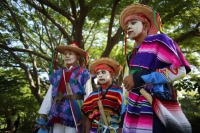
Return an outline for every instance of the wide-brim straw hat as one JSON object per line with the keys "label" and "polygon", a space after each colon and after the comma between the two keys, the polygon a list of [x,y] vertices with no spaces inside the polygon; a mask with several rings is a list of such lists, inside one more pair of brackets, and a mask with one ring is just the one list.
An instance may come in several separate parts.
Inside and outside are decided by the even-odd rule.
{"label": "wide-brim straw hat", "polygon": [[70,50],[76,52],[81,56],[85,57],[86,55],[86,51],[80,48],[76,45],[74,44],[69,44],[71,45],[62,46],[58,46],[56,47],[56,51],[57,51],[62,54],[64,54],[66,50]]}
{"label": "wide-brim straw hat", "polygon": [[156,19],[158,26],[158,27],[156,25],[154,21],[154,15],[153,11],[149,6],[141,4],[132,4],[128,6],[124,9],[123,10],[120,15],[120,18],[119,19],[121,27],[125,30],[126,28],[126,24],[124,22],[125,18],[130,15],[132,14],[141,13],[145,15],[146,15],[146,16],[149,20],[151,24],[151,26],[149,30],[148,35],[155,34],[158,32],[158,29],[160,27],[161,23],[160,17],[158,13],[156,13]]}
{"label": "wide-brim straw hat", "polygon": [[110,58],[104,57],[99,59],[98,59],[92,62],[91,63],[89,66],[89,70],[91,74],[96,75],[95,71],[94,71],[96,66],[100,65],[101,64],[105,64],[113,68],[114,72],[115,75],[113,76],[118,76],[120,73],[122,69],[122,66],[116,61]]}

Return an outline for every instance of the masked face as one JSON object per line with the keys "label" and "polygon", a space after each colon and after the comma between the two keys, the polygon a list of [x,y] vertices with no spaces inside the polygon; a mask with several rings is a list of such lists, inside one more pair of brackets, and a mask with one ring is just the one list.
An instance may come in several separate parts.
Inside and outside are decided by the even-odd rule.
{"label": "masked face", "polygon": [[132,20],[128,21],[126,25],[127,27],[127,33],[130,39],[135,39],[141,34],[143,29],[143,25],[141,21],[135,20]]}
{"label": "masked face", "polygon": [[108,82],[111,78],[110,72],[107,70],[99,69],[97,72],[97,79],[100,84],[104,84]]}
{"label": "masked face", "polygon": [[65,52],[64,56],[65,54],[64,59],[64,61],[66,65],[70,65],[75,63],[77,60],[77,53],[76,53],[73,51],[68,50],[66,51]]}

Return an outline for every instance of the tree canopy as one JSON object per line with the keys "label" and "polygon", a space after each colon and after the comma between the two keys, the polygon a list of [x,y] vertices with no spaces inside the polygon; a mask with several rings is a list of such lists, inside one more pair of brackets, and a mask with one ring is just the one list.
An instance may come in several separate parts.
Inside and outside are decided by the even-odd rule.
{"label": "tree canopy", "polygon": [[[200,48],[199,44],[200,40],[200,2],[196,0],[117,0],[61,0],[57,1],[51,0],[0,0],[0,7],[1,14],[0,23],[0,55],[1,62],[0,67],[2,72],[0,75],[2,87],[0,89],[1,91],[5,91],[13,89],[13,87],[4,85],[11,83],[6,83],[10,78],[2,78],[9,75],[13,83],[17,89],[28,89],[34,98],[41,104],[44,95],[49,86],[48,77],[43,75],[48,75],[49,67],[53,52],[56,46],[63,45],[67,45],[74,41],[78,43],[80,48],[84,49],[89,53],[90,61],[102,57],[110,57],[119,61],[123,67],[125,64],[125,58],[123,50],[123,31],[119,23],[119,16],[121,11],[130,4],[135,3],[141,3],[149,5],[155,10],[159,12],[163,23],[162,28],[164,33],[168,35],[177,42],[192,67],[192,71],[189,76],[189,82],[191,81],[193,88],[188,88],[189,91],[197,89],[200,92],[198,81],[199,77],[198,76],[200,66],[199,61],[199,54]],[[62,67],[63,62],[60,54],[57,61],[58,67]],[[134,42],[128,41],[128,50],[131,50]],[[183,85],[179,84],[178,88],[187,90]]]}

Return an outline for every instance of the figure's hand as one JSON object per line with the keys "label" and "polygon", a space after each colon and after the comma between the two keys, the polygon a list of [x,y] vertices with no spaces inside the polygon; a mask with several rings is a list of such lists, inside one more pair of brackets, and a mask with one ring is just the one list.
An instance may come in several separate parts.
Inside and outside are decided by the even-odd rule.
{"label": "figure's hand", "polygon": [[83,116],[81,120],[81,122],[80,120],[77,124],[77,126],[82,126],[82,133],[85,133],[86,123],[86,118],[87,120],[86,116]]}
{"label": "figure's hand", "polygon": [[129,91],[135,86],[134,81],[132,75],[128,75],[130,76],[126,76],[123,81],[124,86],[127,90],[128,91]]}
{"label": "figure's hand", "polygon": [[47,115],[46,114],[42,114],[42,116],[46,123],[48,120]]}
{"label": "figure's hand", "polygon": [[82,119],[78,124],[77,122],[77,126],[81,126],[82,124],[82,133],[89,133],[90,132],[91,120],[85,116],[84,115]]}
{"label": "figure's hand", "polygon": [[48,129],[47,128],[45,125],[40,125],[40,127],[44,130]]}
{"label": "figure's hand", "polygon": [[89,118],[86,118],[85,131],[85,133],[89,133],[90,131],[91,126],[92,122]]}

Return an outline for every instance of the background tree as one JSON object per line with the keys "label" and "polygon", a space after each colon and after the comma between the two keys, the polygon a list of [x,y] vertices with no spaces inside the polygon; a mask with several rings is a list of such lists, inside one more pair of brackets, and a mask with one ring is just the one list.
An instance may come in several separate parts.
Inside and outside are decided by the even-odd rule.
{"label": "background tree", "polygon": [[[38,115],[36,111],[37,111],[39,106],[38,103],[32,94],[31,93],[29,88],[28,90],[28,84],[26,80],[25,78],[24,80],[24,73],[20,70],[15,68],[11,68],[13,69],[7,70],[0,69],[0,102],[0,118],[4,118],[4,119],[6,126],[5,130],[12,130],[14,127],[14,121],[18,119],[16,118],[20,115],[22,119],[19,120],[23,120],[27,118],[34,120]],[[26,124],[32,124],[27,121]],[[4,120],[0,121],[3,122],[3,121]],[[23,124],[25,123],[20,123]]]}
{"label": "background tree", "polygon": [[[119,61],[121,65],[125,65],[125,58],[123,50],[123,31],[119,24],[119,15],[123,8],[132,3],[141,3],[149,5],[159,12],[161,16],[163,24],[163,31],[171,37],[178,43],[189,62],[193,66],[193,70],[187,78],[192,81],[193,88],[198,83],[199,59],[200,26],[200,18],[199,14],[200,10],[200,2],[196,0],[112,0],[103,0],[99,1],[95,0],[61,0],[57,1],[51,0],[0,0],[0,7],[1,14],[0,23],[0,57],[1,61],[0,66],[2,72],[7,74],[0,74],[3,77],[8,75],[14,75],[19,76],[25,86],[22,85],[19,81],[14,84],[18,87],[19,92],[24,91],[30,93],[31,100],[34,100],[41,104],[44,95],[49,86],[48,77],[49,66],[54,48],[59,45],[67,45],[74,41],[78,42],[80,48],[82,48],[88,51],[90,56],[90,61],[102,57],[110,57]],[[134,42],[128,41],[127,52],[131,50]],[[11,88],[3,89],[4,93],[0,93],[5,97]],[[63,63],[61,59],[63,57],[59,57],[57,64],[61,68]],[[22,95],[17,95],[18,90],[13,96],[23,99]],[[1,85],[6,88],[5,84],[1,80]],[[13,82],[17,79],[13,76]],[[183,87],[178,87],[181,89],[187,89]],[[30,104],[25,103],[27,107]],[[17,105],[22,106],[18,102]]]}

